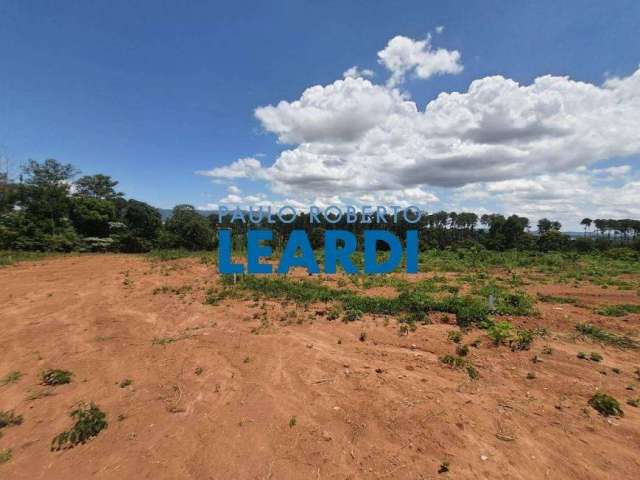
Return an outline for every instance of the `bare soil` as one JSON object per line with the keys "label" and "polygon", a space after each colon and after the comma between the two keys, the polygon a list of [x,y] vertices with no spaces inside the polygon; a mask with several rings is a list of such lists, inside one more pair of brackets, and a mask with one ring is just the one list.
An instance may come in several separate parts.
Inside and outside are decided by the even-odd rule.
{"label": "bare soil", "polygon": [[[637,292],[565,285],[528,285],[529,292],[578,297],[580,306],[538,303],[539,317],[510,318],[515,324],[548,328],[549,336],[536,339],[530,351],[512,352],[507,346],[495,347],[481,329],[465,334],[464,343],[480,338],[480,347],[469,352],[482,378],[473,382],[464,371],[444,366],[438,358],[456,350],[446,335],[457,326],[437,320],[401,337],[394,317],[368,316],[351,323],[327,320],[322,304],[304,309],[274,301],[226,299],[214,306],[203,304],[205,289],[218,283],[215,268],[189,259],[162,263],[127,255],[88,255],[17,264],[0,270],[0,377],[16,369],[25,375],[16,382],[0,387],[0,410],[13,410],[25,418],[22,424],[1,429],[0,450],[12,448],[12,459],[0,466],[0,479],[367,479],[640,479],[640,409],[626,404],[627,399],[640,397],[640,380],[634,372],[640,365],[640,352],[585,341],[575,336],[575,324],[588,321],[619,333],[638,334],[640,314],[611,319],[594,314],[597,305],[640,302]],[[94,402],[107,414],[108,428],[83,445],[56,453],[49,450],[53,437],[73,425],[69,413],[79,401]],[[618,398],[626,414],[621,418],[603,417],[586,403],[597,390]],[[39,373],[47,367],[73,371],[72,383],[49,388],[40,384]],[[605,359],[598,363],[576,358],[577,351],[599,352]],[[155,292],[161,286],[192,287],[182,294]],[[441,464],[449,461],[449,473],[437,473]],[[384,287],[370,290],[377,295],[389,295]],[[131,385],[121,388],[120,381],[131,378]],[[544,346],[552,347],[552,354],[542,354]],[[535,354],[543,361],[532,363]]]}

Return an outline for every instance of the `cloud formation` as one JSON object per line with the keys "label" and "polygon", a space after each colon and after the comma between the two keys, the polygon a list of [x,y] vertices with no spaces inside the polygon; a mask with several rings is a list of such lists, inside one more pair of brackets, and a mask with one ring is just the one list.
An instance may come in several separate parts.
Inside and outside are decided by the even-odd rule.
{"label": "cloud formation", "polygon": [[401,35],[393,37],[384,49],[378,52],[379,63],[388,69],[392,74],[388,82],[389,87],[393,87],[403,82],[407,73],[412,72],[420,79],[427,79],[434,75],[443,74],[457,74],[463,72],[463,67],[460,62],[461,56],[457,50],[449,50],[441,48],[433,49],[431,45],[431,36],[429,35],[426,40],[418,41]]}
{"label": "cloud formation", "polygon": [[[525,85],[499,75],[475,79],[464,92],[441,93],[422,108],[398,87],[409,72],[424,80],[435,74],[458,73],[462,70],[459,52],[432,48],[430,37],[423,42],[396,35],[378,55],[380,63],[390,71],[390,81],[380,84],[372,82],[367,71],[352,67],[339,79],[327,85],[315,85],[305,90],[298,99],[256,108],[255,115],[265,131],[275,135],[279,143],[287,146],[271,166],[264,166],[254,158],[242,158],[228,165],[200,173],[216,178],[266,180],[273,192],[290,199],[355,200],[414,198],[427,204],[438,200],[429,188],[453,188],[458,198],[469,200],[473,194],[502,201],[507,207],[538,201],[540,195],[547,195],[546,202],[535,208],[552,212],[562,202],[590,194],[575,190],[581,186],[591,193],[600,188],[604,203],[614,205],[618,200],[606,198],[611,192],[601,182],[625,180],[633,170],[627,165],[585,170],[598,161],[640,155],[640,68],[627,77],[609,79],[600,85],[577,81],[565,76],[544,75]],[[637,183],[628,182],[616,196],[639,203]],[[574,196],[562,196],[562,185],[570,181]],[[618,204],[617,212],[627,211]]]}

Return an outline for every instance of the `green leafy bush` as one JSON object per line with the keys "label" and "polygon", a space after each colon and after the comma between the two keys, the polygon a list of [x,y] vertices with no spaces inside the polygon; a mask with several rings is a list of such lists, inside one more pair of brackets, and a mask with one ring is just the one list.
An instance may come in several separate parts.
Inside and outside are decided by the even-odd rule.
{"label": "green leafy bush", "polygon": [[67,370],[53,369],[47,369],[41,373],[41,379],[43,384],[52,386],[56,385],[67,384],[71,382],[72,372]]}
{"label": "green leafy bush", "polygon": [[624,413],[619,403],[616,399],[611,396],[604,393],[599,392],[594,395],[588,402],[590,406],[591,406],[601,414],[604,416],[623,416]]}
{"label": "green leafy bush", "polygon": [[51,450],[59,450],[66,447],[71,448],[79,444],[83,444],[91,438],[96,436],[104,429],[108,426],[105,413],[100,410],[95,404],[91,403],[88,407],[82,403],[77,409],[72,411],[70,415],[76,422],[71,429],[61,433],[52,439]]}

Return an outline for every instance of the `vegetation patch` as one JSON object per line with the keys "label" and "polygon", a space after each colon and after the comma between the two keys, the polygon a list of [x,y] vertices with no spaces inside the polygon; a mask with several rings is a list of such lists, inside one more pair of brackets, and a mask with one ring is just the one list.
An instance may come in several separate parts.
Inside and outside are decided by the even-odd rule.
{"label": "vegetation patch", "polygon": [[66,384],[70,383],[73,374],[71,371],[58,369],[47,369],[41,373],[41,379],[43,384],[51,386]]}
{"label": "vegetation patch", "polygon": [[59,450],[66,448],[71,448],[79,444],[83,444],[93,437],[97,436],[103,429],[107,428],[106,414],[99,409],[95,404],[91,403],[89,407],[83,404],[71,412],[70,416],[76,421],[70,430],[61,433],[52,439],[51,448],[52,451]]}
{"label": "vegetation patch", "polygon": [[618,317],[626,316],[628,314],[636,313],[640,313],[640,305],[630,304],[619,304],[617,305],[613,305],[602,307],[596,310],[597,314],[605,316]]}
{"label": "vegetation patch", "polygon": [[590,406],[596,410],[604,416],[623,416],[624,413],[619,403],[616,399],[609,395],[604,393],[599,392],[594,395],[588,402]]}
{"label": "vegetation patch", "polygon": [[565,296],[560,296],[546,295],[538,292],[537,297],[538,301],[545,303],[562,304],[571,304],[575,305],[579,303],[579,301],[577,298]]}
{"label": "vegetation patch", "polygon": [[633,339],[627,336],[621,335],[602,329],[595,325],[587,323],[581,323],[576,325],[576,329],[580,334],[593,340],[623,348],[636,349],[640,348],[640,343]]}

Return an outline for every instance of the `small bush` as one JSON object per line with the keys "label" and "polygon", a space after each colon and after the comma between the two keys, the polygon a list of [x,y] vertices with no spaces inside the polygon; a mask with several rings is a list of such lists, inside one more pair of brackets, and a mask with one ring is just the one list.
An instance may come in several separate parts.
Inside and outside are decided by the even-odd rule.
{"label": "small bush", "polygon": [[603,360],[603,359],[602,355],[596,352],[591,352],[590,356],[590,360],[595,362],[599,362]]}
{"label": "small bush", "polygon": [[41,373],[41,379],[43,384],[53,386],[58,385],[67,384],[71,382],[71,378],[73,374],[71,371],[56,369],[47,369]]}
{"label": "small bush", "polygon": [[447,354],[440,358],[440,362],[446,365],[448,365],[454,368],[460,368],[464,367],[467,363],[465,359],[460,357]]}
{"label": "small bush", "polygon": [[623,411],[620,406],[619,402],[614,398],[604,393],[596,393],[588,402],[590,406],[591,406],[601,414],[604,416],[622,416],[624,415]]}
{"label": "small bush", "polygon": [[511,337],[512,333],[512,325],[510,322],[504,321],[503,322],[499,322],[493,325],[487,330],[487,334],[493,341],[495,345],[500,345],[505,343]]}
{"label": "small bush", "polygon": [[586,359],[587,357],[587,353],[585,352],[579,352],[578,351],[577,358],[582,359]]}
{"label": "small bush", "polygon": [[466,370],[468,375],[472,380],[476,380],[480,378],[480,376],[476,368],[472,365],[467,365]]}
{"label": "small bush", "polygon": [[360,309],[354,308],[350,308],[345,310],[344,314],[343,319],[346,322],[350,322],[355,321],[361,318],[363,314],[363,313]]}
{"label": "small bush", "polygon": [[51,451],[60,450],[66,447],[71,448],[79,444],[83,444],[91,438],[97,436],[103,429],[107,428],[106,414],[99,409],[95,404],[91,403],[89,407],[83,404],[71,412],[70,416],[75,419],[75,423],[71,429],[61,433],[52,440],[51,447]]}
{"label": "small bush", "polygon": [[467,356],[469,351],[469,347],[466,345],[457,345],[456,350],[456,354],[461,357],[463,357]]}
{"label": "small bush", "polygon": [[448,333],[448,340],[456,344],[461,342],[462,338],[462,332],[458,330],[453,330]]}
{"label": "small bush", "polygon": [[514,337],[510,341],[510,346],[513,351],[518,351],[529,350],[534,338],[534,332],[526,329],[522,329],[517,331]]}

